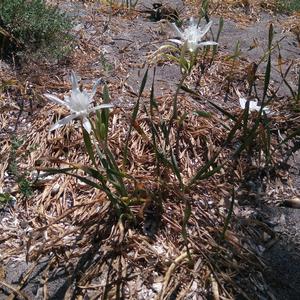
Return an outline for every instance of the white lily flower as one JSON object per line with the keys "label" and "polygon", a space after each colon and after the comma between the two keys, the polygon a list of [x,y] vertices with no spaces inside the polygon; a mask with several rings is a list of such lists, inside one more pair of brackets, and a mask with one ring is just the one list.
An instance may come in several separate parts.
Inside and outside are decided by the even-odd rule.
{"label": "white lily flower", "polygon": [[217,45],[219,44],[213,41],[208,41],[202,42],[202,39],[209,30],[213,22],[211,21],[202,28],[197,27],[197,22],[195,22],[191,17],[190,24],[186,29],[185,27],[184,31],[183,31],[178,28],[175,23],[171,23],[172,26],[175,31],[180,39],[170,39],[168,40],[177,44],[182,45],[186,42],[187,48],[190,52],[195,52],[199,47],[204,46]]}
{"label": "white lily flower", "polygon": [[91,105],[94,95],[95,97],[97,87],[101,80],[97,80],[93,87],[92,91],[93,92],[89,93],[85,90],[81,91],[78,84],[78,79],[72,70],[70,78],[72,85],[71,96],[64,96],[64,101],[58,98],[57,96],[45,93],[44,95],[47,99],[57,104],[62,105],[66,107],[70,110],[71,114],[64,118],[60,120],[50,128],[50,131],[54,130],[70,122],[74,119],[80,117],[83,121],[83,126],[89,134],[91,131],[91,125],[87,117],[90,113],[100,109],[113,107],[113,104],[102,104],[94,107]]}
{"label": "white lily flower", "polygon": [[[262,107],[257,105],[257,101],[256,100],[253,100],[249,101],[249,110],[250,112],[255,111],[260,111],[261,108]],[[242,97],[240,97],[239,100],[240,105],[242,109],[245,109],[246,108],[246,104],[248,100]],[[266,113],[270,112],[269,111],[269,109],[265,107],[264,106],[263,111]]]}

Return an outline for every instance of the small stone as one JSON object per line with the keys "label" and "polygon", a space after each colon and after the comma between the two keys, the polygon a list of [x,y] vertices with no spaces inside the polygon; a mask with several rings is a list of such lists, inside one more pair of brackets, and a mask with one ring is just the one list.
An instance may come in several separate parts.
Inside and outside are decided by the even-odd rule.
{"label": "small stone", "polygon": [[52,187],[51,194],[54,195],[58,193],[56,192],[58,192],[60,188],[60,184],[58,183],[54,183],[56,184]]}

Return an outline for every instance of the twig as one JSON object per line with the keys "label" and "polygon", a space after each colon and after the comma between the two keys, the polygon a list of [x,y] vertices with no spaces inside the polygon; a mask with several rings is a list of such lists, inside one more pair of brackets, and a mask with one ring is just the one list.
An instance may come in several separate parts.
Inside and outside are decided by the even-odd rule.
{"label": "twig", "polygon": [[184,252],[174,260],[174,261],[170,266],[167,272],[166,272],[163,284],[163,286],[160,293],[158,295],[157,300],[163,300],[164,295],[167,287],[170,280],[171,275],[175,269],[178,264],[186,258],[188,257],[188,253],[186,252]]}
{"label": "twig", "polygon": [[10,290],[15,294],[16,294],[23,299],[28,300],[30,299],[24,294],[20,291],[19,290],[18,288],[15,288],[9,284],[1,280],[0,281],[0,285],[2,285]]}

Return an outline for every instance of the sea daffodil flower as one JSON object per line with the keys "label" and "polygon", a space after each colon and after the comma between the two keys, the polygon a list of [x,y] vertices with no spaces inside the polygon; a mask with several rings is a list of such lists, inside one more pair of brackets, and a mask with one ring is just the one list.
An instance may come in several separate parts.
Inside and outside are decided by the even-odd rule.
{"label": "sea daffodil flower", "polygon": [[180,39],[170,39],[168,40],[177,44],[182,45],[186,42],[187,48],[190,52],[195,52],[199,47],[204,46],[217,45],[219,44],[213,41],[208,41],[202,42],[202,40],[205,35],[209,30],[212,24],[212,20],[208,23],[202,28],[198,27],[198,24],[192,18],[190,21],[190,25],[186,28],[183,31],[178,28],[175,23],[171,23],[171,25],[177,34],[179,38]]}
{"label": "sea daffodil flower", "polygon": [[89,134],[91,131],[91,126],[90,122],[87,117],[88,117],[90,113],[100,109],[110,108],[114,106],[111,104],[103,104],[93,107],[91,102],[92,102],[94,95],[95,97],[97,87],[101,80],[97,80],[93,87],[93,88],[90,94],[85,90],[80,90],[78,83],[78,79],[72,70],[70,78],[72,85],[71,96],[64,96],[64,101],[60,99],[56,96],[51,94],[43,94],[47,99],[57,104],[62,105],[66,107],[70,110],[71,114],[64,118],[60,120],[50,128],[50,131],[54,130],[70,122],[76,118],[82,118],[83,126]]}
{"label": "sea daffodil flower", "polygon": [[[257,105],[257,101],[256,100],[252,100],[250,101],[246,99],[242,97],[240,97],[239,100],[240,105],[243,110],[244,108],[245,110],[247,101],[249,101],[249,110],[250,112],[255,111],[260,111],[261,108],[262,107]],[[269,109],[265,107],[264,106],[263,111],[266,113],[270,112],[269,111]]]}

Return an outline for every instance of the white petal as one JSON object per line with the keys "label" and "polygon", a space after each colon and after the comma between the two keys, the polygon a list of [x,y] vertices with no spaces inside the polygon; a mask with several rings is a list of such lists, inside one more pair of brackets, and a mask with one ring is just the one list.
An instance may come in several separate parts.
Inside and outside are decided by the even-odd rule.
{"label": "white petal", "polygon": [[240,96],[239,101],[240,105],[242,109],[245,109],[247,100],[245,98],[241,97]]}
{"label": "white petal", "polygon": [[70,97],[67,95],[64,96],[64,100],[69,106],[70,102]]}
{"label": "white petal", "polygon": [[257,102],[255,101],[250,101],[249,107],[249,111],[259,111],[261,107],[257,105]]}
{"label": "white petal", "polygon": [[92,128],[91,127],[90,121],[85,117],[83,119],[83,126],[88,133],[90,133]]}
{"label": "white petal", "polygon": [[197,24],[197,23],[194,18],[195,17],[190,17],[189,22],[190,26],[196,26]]}
{"label": "white petal", "polygon": [[92,95],[85,90],[81,91],[83,92],[79,92],[83,95],[84,99],[87,99],[87,103],[90,104],[90,102],[91,102],[93,97],[90,96]]}
{"label": "white petal", "polygon": [[97,110],[106,108],[110,108],[115,107],[111,104],[102,104],[95,107],[91,107],[93,108],[88,109],[88,113],[93,112]]}
{"label": "white petal", "polygon": [[[249,110],[250,112],[255,111],[260,111],[261,108],[262,107],[257,105],[257,101],[249,101]],[[246,107],[247,100],[245,98],[241,97],[239,99],[240,105],[242,109],[245,109]],[[270,112],[269,108],[265,107],[264,106],[263,110],[265,113],[269,113]]]}
{"label": "white petal", "polygon": [[91,92],[89,95],[90,99],[93,100],[91,99],[95,96],[97,88],[97,87],[100,83],[101,81],[102,83],[102,79],[98,79],[95,83]]}
{"label": "white petal", "polygon": [[213,23],[211,20],[210,22],[205,25],[203,29],[201,29],[201,33],[200,34],[202,38],[209,30]]}
{"label": "white petal", "polygon": [[197,45],[201,46],[205,46],[218,45],[218,43],[216,42],[211,41],[207,41],[205,42],[201,42]]}
{"label": "white petal", "polygon": [[69,107],[68,103],[65,102],[58,98],[57,96],[49,94],[44,94],[45,97],[49,100],[57,104],[67,106],[65,107]]}
{"label": "white petal", "polygon": [[76,114],[72,114],[60,120],[51,127],[49,131],[52,131],[68,123],[77,117],[77,115]]}
{"label": "white petal", "polygon": [[174,30],[178,36],[182,38],[183,36],[183,32],[179,29],[175,23],[171,23],[171,25]]}
{"label": "white petal", "polygon": [[177,39],[169,39],[169,41],[180,45],[184,44],[184,42]]}
{"label": "white petal", "polygon": [[190,42],[186,45],[188,46],[188,50],[191,52],[194,52],[198,49],[199,45],[199,44],[193,42],[193,43]]}
{"label": "white petal", "polygon": [[77,88],[79,91],[78,79],[74,71],[72,69],[70,78],[72,85],[72,90],[76,90]]}

